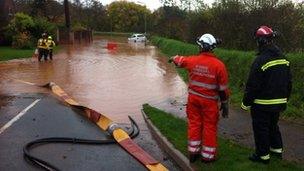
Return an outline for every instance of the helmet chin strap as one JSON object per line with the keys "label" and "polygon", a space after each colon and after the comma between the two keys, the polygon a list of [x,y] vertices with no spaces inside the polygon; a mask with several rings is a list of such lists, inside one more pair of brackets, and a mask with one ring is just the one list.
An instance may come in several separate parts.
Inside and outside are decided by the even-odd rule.
{"label": "helmet chin strap", "polygon": [[199,45],[200,53],[205,52],[212,52],[213,49],[211,48],[206,49],[208,48],[204,48],[200,46]]}
{"label": "helmet chin strap", "polygon": [[274,43],[274,41],[272,40],[267,40],[269,41],[261,42],[257,41],[258,51],[261,52],[268,47],[273,45]]}

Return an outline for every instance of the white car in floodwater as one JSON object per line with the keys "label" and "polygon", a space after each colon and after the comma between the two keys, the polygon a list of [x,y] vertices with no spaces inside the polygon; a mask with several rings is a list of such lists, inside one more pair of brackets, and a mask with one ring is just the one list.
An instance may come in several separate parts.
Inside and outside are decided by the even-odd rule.
{"label": "white car in floodwater", "polygon": [[132,36],[128,38],[128,41],[133,42],[146,42],[147,40],[146,36],[143,34],[133,34]]}

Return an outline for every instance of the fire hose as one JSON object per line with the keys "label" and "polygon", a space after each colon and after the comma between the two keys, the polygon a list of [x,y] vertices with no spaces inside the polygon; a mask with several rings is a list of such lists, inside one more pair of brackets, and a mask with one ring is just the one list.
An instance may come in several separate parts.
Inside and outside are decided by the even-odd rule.
{"label": "fire hose", "polygon": [[[113,144],[116,143],[115,139],[94,140],[88,139],[69,138],[65,137],[51,137],[49,138],[37,139],[26,144],[23,149],[24,156],[25,160],[31,164],[32,164],[48,171],[59,171],[60,169],[53,165],[32,155],[30,152],[32,149],[41,145],[53,143],[65,143],[78,144],[99,145]],[[129,116],[128,116],[131,123],[131,129],[132,130],[128,131],[128,134],[132,139],[138,136],[140,132],[140,131],[136,122]]]}
{"label": "fire hose", "polygon": [[57,168],[44,161],[33,156],[28,151],[36,144],[42,144],[54,142],[69,143],[94,144],[107,144],[114,141],[116,142],[125,150],[142,164],[149,170],[154,171],[167,171],[168,169],[155,159],[146,152],[131,139],[137,136],[139,132],[138,126],[137,125],[132,118],[129,118],[131,122],[132,130],[137,129],[138,133],[132,131],[128,133],[117,124],[109,118],[102,114],[94,110],[84,106],[80,104],[74,100],[66,93],[59,86],[52,82],[44,85],[39,85],[32,83],[20,80],[13,79],[16,81],[24,83],[30,85],[42,87],[50,89],[53,93],[71,106],[76,108],[82,110],[85,116],[103,130],[108,132],[113,138],[112,140],[87,140],[71,138],[49,138],[36,140],[28,143],[23,149],[24,153],[26,159],[32,163],[44,168],[50,170],[59,170]]}
{"label": "fire hose", "polygon": [[[65,137],[51,137],[49,138],[37,139],[26,144],[23,149],[24,157],[26,160],[28,162],[49,171],[59,171],[60,169],[47,162],[36,157],[31,154],[30,151],[31,150],[37,146],[52,143],[63,143],[82,144],[99,145],[112,144],[116,143],[115,139],[94,140],[88,139],[69,138]],[[140,132],[140,131],[136,122],[129,116],[128,116],[131,123],[131,130],[127,132],[129,133],[128,134],[132,139],[138,136]]]}

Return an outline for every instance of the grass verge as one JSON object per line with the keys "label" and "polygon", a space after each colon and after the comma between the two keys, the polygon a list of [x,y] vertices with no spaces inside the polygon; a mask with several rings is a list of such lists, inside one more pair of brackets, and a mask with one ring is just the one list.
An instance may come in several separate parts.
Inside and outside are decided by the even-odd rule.
{"label": "grass verge", "polygon": [[[253,171],[262,170],[289,171],[303,170],[304,167],[290,162],[284,161],[280,161],[277,159],[272,158],[269,165],[265,165],[251,162],[247,158],[249,154],[253,153],[253,150],[241,146],[229,140],[219,138],[219,160],[214,163],[210,164],[204,164],[199,161],[195,162],[195,166],[200,170],[240,170]],[[143,109],[152,122],[167,139],[173,144],[176,149],[180,151],[186,156],[187,154],[187,124],[185,120],[175,117],[171,114],[165,112],[151,106],[147,104],[143,104]]]}
{"label": "grass verge", "polygon": [[[8,46],[1,46],[0,49],[0,61],[5,61],[13,59],[28,58],[32,57],[33,53],[34,53],[35,49],[15,49]],[[54,47],[54,53],[57,53],[61,48],[61,46],[58,46]]]}
{"label": "grass verge", "polygon": [[[251,65],[255,57],[255,52],[251,51],[247,51],[230,50],[217,48],[214,52],[225,64],[229,73],[229,85],[231,92],[231,101],[233,105],[239,107],[242,100],[243,95],[243,91],[245,86]],[[289,101],[287,110],[283,113],[282,117],[289,120],[295,120],[299,118],[304,119],[304,93],[303,89],[304,83],[304,61],[303,63],[304,54],[298,53],[290,53],[286,55],[288,59],[291,63],[291,70],[293,77],[293,87],[291,97]],[[158,47],[166,56],[181,55],[189,55],[198,54],[198,47],[195,45],[161,37],[153,36],[151,42]],[[188,75],[186,70],[178,68],[177,70],[182,79],[187,82],[188,78]]]}
{"label": "grass verge", "polygon": [[13,59],[26,58],[32,57],[33,53],[34,53],[34,49],[16,49],[6,46],[2,47],[0,47],[0,61],[4,61]]}

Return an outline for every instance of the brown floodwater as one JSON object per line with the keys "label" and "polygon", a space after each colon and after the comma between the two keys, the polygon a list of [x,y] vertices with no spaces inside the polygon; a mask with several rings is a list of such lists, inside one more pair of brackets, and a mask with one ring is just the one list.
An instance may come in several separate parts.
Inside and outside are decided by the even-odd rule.
{"label": "brown floodwater", "polygon": [[[40,63],[32,59],[16,60],[0,63],[0,94],[5,95],[17,95],[21,93],[49,93],[49,91],[38,87],[26,85],[6,78],[12,78],[19,79],[35,83],[43,84],[51,81],[56,83],[60,86],[70,95],[79,102],[87,106],[105,114],[114,120],[119,122],[127,120],[127,115],[135,116],[137,118],[141,118],[141,114],[140,110],[143,103],[157,103],[186,95],[187,90],[186,85],[177,74],[173,65],[168,63],[166,58],[163,57],[154,46],[137,43],[128,43],[125,38],[97,37],[92,44],[86,45],[77,45],[65,46],[59,53],[54,55],[54,60]],[[117,43],[117,50],[108,50],[106,47],[109,41]]]}

